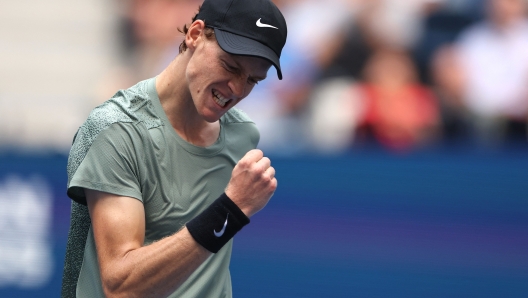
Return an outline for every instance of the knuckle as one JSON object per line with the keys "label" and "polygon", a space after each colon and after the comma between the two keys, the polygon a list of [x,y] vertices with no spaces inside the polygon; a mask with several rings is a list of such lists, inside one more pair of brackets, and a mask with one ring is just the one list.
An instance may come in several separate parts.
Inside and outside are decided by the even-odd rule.
{"label": "knuckle", "polygon": [[272,186],[274,190],[277,188],[278,184],[278,182],[276,178],[273,178],[271,182],[272,182]]}
{"label": "knuckle", "polygon": [[265,171],[262,175],[262,177],[264,181],[264,182],[269,183],[272,181],[272,177],[270,173],[266,172]]}
{"label": "knuckle", "polygon": [[247,158],[244,158],[240,160],[237,165],[239,165],[239,166],[244,168],[245,167],[249,167],[247,166],[251,165],[251,160]]}
{"label": "knuckle", "polygon": [[254,149],[250,151],[245,155],[252,159],[256,159],[257,160],[261,159],[264,155],[262,151],[259,149]]}
{"label": "knuckle", "polygon": [[274,178],[275,174],[275,171],[273,167],[270,167],[266,172],[267,176],[271,179]]}

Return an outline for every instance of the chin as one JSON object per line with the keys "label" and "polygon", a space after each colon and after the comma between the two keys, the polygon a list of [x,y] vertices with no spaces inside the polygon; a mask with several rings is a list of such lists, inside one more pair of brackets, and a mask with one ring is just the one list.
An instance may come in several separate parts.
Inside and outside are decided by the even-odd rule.
{"label": "chin", "polygon": [[216,113],[206,113],[201,115],[204,120],[210,123],[213,123],[219,120],[225,113],[223,113],[220,115],[219,115]]}

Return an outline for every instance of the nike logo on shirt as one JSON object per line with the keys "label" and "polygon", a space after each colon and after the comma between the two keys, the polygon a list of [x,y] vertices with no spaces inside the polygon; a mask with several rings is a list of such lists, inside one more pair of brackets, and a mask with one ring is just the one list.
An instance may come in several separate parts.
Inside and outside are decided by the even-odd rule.
{"label": "nike logo on shirt", "polygon": [[256,23],[257,26],[260,27],[264,28],[265,27],[271,28],[278,29],[277,27],[267,24],[261,23],[261,18],[259,18]]}
{"label": "nike logo on shirt", "polygon": [[227,214],[225,223],[224,224],[222,229],[218,232],[216,230],[212,230],[214,231],[214,235],[219,238],[220,237],[224,234],[228,221],[228,215],[230,214]]}

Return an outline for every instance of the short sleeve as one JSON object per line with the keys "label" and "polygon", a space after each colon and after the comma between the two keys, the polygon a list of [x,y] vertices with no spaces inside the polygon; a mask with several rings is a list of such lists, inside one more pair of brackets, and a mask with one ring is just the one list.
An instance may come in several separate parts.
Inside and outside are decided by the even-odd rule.
{"label": "short sleeve", "polygon": [[117,195],[132,197],[142,201],[141,191],[138,166],[138,160],[142,160],[141,153],[141,134],[137,125],[130,123],[114,123],[99,133],[88,150],[85,157],[73,175],[68,187],[67,193],[70,198],[81,204],[86,205],[86,201],[84,189],[90,189],[110,193]]}

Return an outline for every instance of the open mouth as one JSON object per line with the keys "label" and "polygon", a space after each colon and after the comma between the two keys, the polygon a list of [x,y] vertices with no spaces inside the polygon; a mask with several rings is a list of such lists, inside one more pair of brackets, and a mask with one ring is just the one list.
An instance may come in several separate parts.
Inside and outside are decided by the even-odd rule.
{"label": "open mouth", "polygon": [[214,90],[211,92],[213,93],[213,97],[215,101],[219,106],[224,107],[225,107],[230,100],[231,99],[224,98],[218,91]]}

